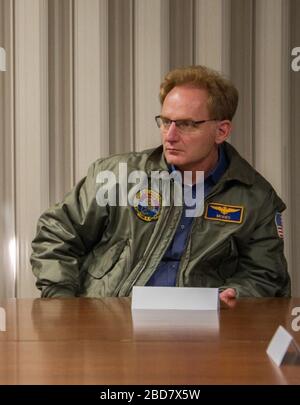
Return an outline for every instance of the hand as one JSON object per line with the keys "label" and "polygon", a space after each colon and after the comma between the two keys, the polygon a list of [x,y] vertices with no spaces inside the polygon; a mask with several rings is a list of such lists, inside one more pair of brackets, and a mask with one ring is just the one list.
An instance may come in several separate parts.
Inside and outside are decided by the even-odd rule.
{"label": "hand", "polygon": [[219,299],[220,297],[221,302],[225,303],[229,308],[234,308],[236,304],[236,290],[232,288],[227,288],[219,294]]}

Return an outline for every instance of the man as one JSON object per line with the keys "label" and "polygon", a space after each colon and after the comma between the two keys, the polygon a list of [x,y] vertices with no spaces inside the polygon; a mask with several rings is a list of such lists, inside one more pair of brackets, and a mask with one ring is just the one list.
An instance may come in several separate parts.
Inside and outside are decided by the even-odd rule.
{"label": "man", "polygon": [[[226,141],[231,131],[231,122],[237,107],[238,93],[234,86],[218,73],[202,66],[194,66],[169,72],[161,85],[160,94],[162,109],[156,121],[161,130],[162,146],[153,150],[114,156],[96,161],[90,168],[86,177],[68,194],[63,202],[45,212],[39,220],[37,234],[33,242],[32,267],[43,297],[72,296],[86,296],[93,297],[130,295],[133,285],[186,286],[219,287],[221,300],[231,306],[237,296],[290,296],[290,280],[287,272],[283,249],[281,213],[286,207],[268,182],[249,165]],[[146,177],[157,171],[178,172],[182,174],[187,171],[192,173],[192,191],[196,190],[197,172],[204,171],[204,211],[202,216],[187,216],[187,206],[180,207],[171,202],[169,206],[164,206],[161,194],[148,186],[135,193],[133,185],[128,183],[128,195],[133,194],[136,202],[133,207],[128,204],[101,204],[99,178],[108,171],[116,175],[120,164],[125,164],[129,174],[135,170],[146,173]],[[152,206],[145,207],[141,202],[151,196]],[[120,178],[114,190],[120,185]]]}

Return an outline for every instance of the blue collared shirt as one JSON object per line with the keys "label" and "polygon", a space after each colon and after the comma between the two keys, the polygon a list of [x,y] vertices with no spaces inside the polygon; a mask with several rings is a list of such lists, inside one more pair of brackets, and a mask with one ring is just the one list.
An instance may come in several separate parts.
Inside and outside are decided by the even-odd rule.
{"label": "blue collared shirt", "polygon": [[[186,207],[184,207],[181,219],[175,233],[174,237],[156,270],[147,283],[148,286],[176,286],[176,279],[181,257],[184,251],[192,225],[194,218],[186,216]],[[228,167],[228,160],[226,154],[222,145],[219,147],[219,158],[216,166],[206,178],[204,182],[204,196],[206,197],[218,182]],[[193,199],[195,196],[195,189],[193,186]],[[173,166],[170,170],[176,170]]]}

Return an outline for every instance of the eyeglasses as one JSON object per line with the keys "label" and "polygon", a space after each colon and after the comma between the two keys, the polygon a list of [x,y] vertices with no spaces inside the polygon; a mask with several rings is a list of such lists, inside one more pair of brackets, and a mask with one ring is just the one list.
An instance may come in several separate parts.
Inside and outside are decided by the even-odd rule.
{"label": "eyeglasses", "polygon": [[215,119],[211,119],[198,121],[188,120],[171,120],[162,116],[158,115],[159,116],[154,117],[158,127],[159,128],[163,131],[168,131],[171,125],[173,121],[174,122],[179,131],[185,133],[189,133],[196,132],[199,128],[200,125],[206,122],[212,121],[216,121]]}

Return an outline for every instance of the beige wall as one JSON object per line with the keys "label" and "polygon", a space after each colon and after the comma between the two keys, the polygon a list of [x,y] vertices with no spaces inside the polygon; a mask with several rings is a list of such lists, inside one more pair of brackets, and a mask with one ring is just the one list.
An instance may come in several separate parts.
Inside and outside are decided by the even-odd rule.
{"label": "beige wall", "polygon": [[300,237],[300,221],[297,216],[297,209],[300,204],[300,191],[297,179],[300,169],[298,157],[300,145],[296,135],[299,123],[300,72],[291,72],[291,49],[300,45],[300,2],[296,0],[30,0],[0,0],[0,45],[6,49],[7,72],[0,72],[0,202],[1,206],[0,229],[0,296],[32,296],[37,294],[29,265],[30,243],[33,237],[38,216],[50,204],[59,200],[70,187],[84,175],[89,164],[98,157],[130,150],[139,150],[159,144],[159,134],[153,118],[160,110],[157,93],[162,76],[169,68],[195,63],[206,64],[223,72],[231,77],[240,90],[240,103],[236,118],[232,142],[245,157],[270,180],[289,207],[285,215],[286,250],[295,295],[300,295],[300,278],[297,271],[300,255],[296,242]]}

